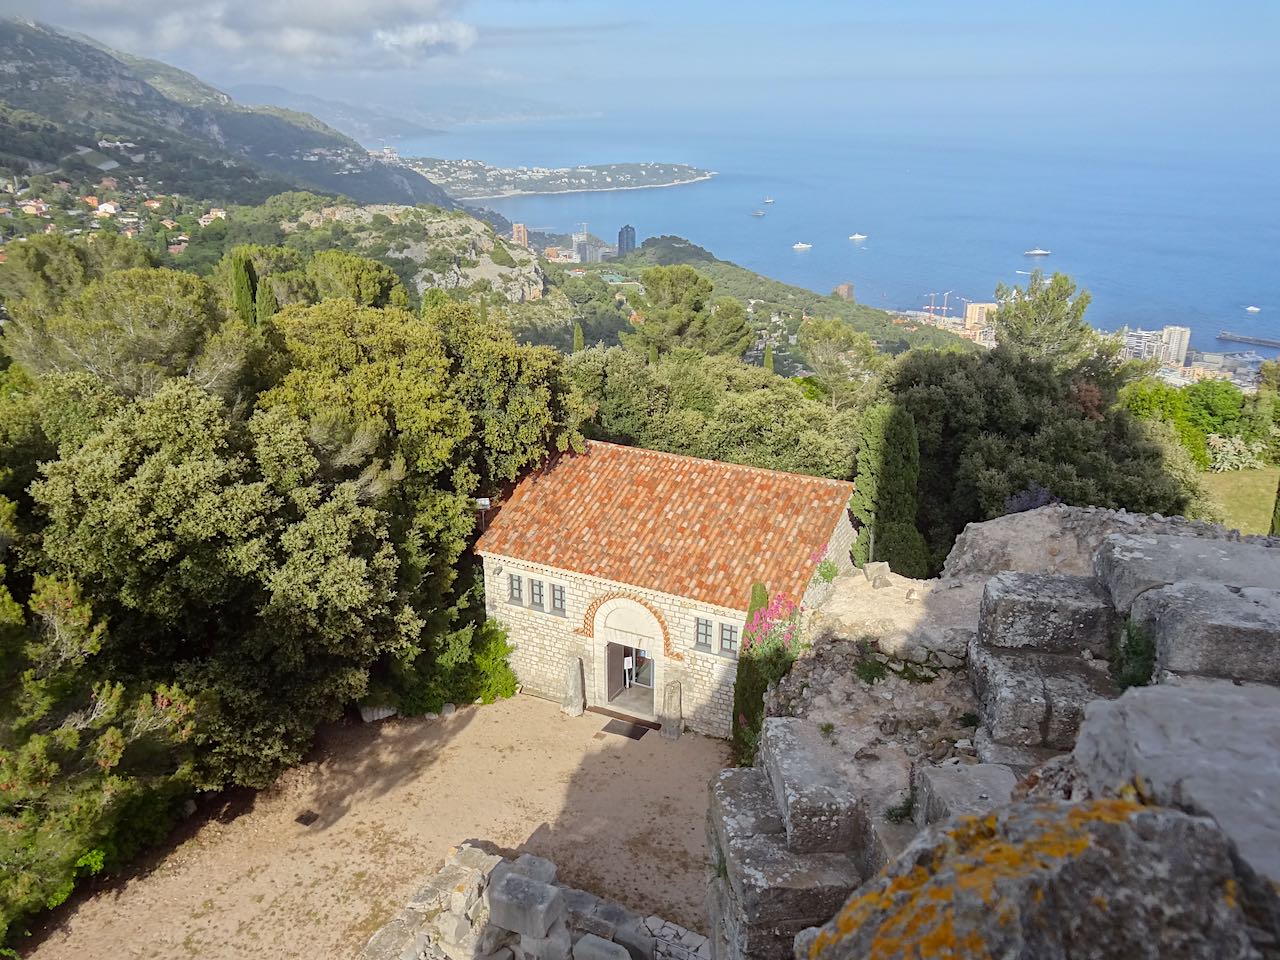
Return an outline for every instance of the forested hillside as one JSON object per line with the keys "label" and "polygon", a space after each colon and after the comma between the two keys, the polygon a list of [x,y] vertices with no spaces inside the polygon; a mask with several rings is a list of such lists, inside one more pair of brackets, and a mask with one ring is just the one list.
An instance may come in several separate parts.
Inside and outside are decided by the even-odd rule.
{"label": "forested hillside", "polygon": [[[0,105],[37,115],[58,129],[57,143],[32,143],[30,137],[4,148],[12,163],[47,171],[69,163],[73,175],[86,161],[102,172],[119,169],[139,174],[165,190],[222,202],[255,202],[292,184],[348,196],[364,202],[423,202],[452,207],[452,199],[416,172],[376,161],[357,143],[306,113],[272,107],[245,107],[188,73],[158,62],[142,59],[27,21],[0,18]],[[108,155],[96,152],[102,140],[123,144]],[[52,156],[71,140],[73,148]],[[204,177],[209,166],[224,168]]]}

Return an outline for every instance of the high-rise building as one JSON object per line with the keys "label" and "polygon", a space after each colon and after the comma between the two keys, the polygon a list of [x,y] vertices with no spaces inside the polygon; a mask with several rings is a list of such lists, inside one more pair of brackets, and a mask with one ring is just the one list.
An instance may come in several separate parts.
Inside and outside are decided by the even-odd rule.
{"label": "high-rise building", "polygon": [[971,330],[988,326],[993,322],[995,314],[999,307],[999,303],[987,303],[971,302],[966,305],[964,317],[964,328]]}
{"label": "high-rise building", "polygon": [[525,247],[529,246],[528,233],[525,223],[513,223],[512,228],[512,242]]}
{"label": "high-rise building", "polygon": [[1180,367],[1184,366],[1187,353],[1189,346],[1190,328],[1183,326],[1165,326],[1162,330],[1162,349],[1164,362],[1171,366]]}
{"label": "high-rise building", "polygon": [[636,232],[634,226],[628,224],[623,226],[619,231],[617,247],[617,256],[620,258],[625,257],[635,250],[636,244]]}

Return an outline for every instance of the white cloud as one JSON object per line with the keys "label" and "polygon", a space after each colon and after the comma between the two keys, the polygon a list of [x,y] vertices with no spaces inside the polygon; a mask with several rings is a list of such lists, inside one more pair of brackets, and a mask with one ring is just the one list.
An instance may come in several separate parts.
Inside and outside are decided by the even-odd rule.
{"label": "white cloud", "polygon": [[179,50],[228,55],[241,60],[279,58],[282,66],[376,68],[383,66],[402,67],[437,53],[463,51],[476,42],[476,28],[456,18],[462,0],[165,0],[0,0],[0,13],[23,16],[83,32],[126,51],[157,56]]}

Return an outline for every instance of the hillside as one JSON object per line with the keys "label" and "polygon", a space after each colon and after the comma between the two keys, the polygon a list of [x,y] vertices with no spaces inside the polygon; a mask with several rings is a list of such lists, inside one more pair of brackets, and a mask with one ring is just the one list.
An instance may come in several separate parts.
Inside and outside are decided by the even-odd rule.
{"label": "hillside", "polygon": [[[56,126],[56,141],[77,140],[79,159],[105,171],[120,167],[147,177],[170,190],[214,200],[252,202],[291,184],[348,196],[362,202],[426,203],[454,207],[451,197],[418,173],[374,159],[356,142],[306,113],[275,107],[247,107],[190,74],[169,65],[114,51],[86,38],[77,38],[27,20],[0,19],[0,103],[36,116]],[[47,143],[38,150],[18,144],[19,154],[5,141],[10,162],[24,162],[46,172],[65,162],[75,166],[74,152],[52,164]],[[222,176],[207,177],[197,167],[212,162],[225,170]],[[115,145],[110,156],[89,156],[87,151],[104,143]]]}
{"label": "hillside", "polygon": [[894,323],[891,315],[881,310],[772,279],[728,261],[721,260],[705,249],[683,238],[672,236],[649,237],[630,257],[608,263],[609,270],[621,267],[632,274],[651,266],[685,264],[712,279],[717,294],[735,297],[745,303],[752,303],[752,317],[763,318],[778,317],[787,333],[793,335],[802,315],[836,316],[847,320],[857,329],[870,335],[885,352],[896,354],[911,348],[924,347],[964,350],[977,349],[970,343],[943,330]]}

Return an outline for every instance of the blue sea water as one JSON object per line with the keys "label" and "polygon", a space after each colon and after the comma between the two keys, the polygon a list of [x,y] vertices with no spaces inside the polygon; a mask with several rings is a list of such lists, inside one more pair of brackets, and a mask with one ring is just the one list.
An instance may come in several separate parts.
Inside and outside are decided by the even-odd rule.
{"label": "blue sea water", "polygon": [[[654,160],[692,163],[718,172],[710,181],[672,188],[495,199],[481,203],[533,228],[567,233],[586,221],[591,232],[612,241],[622,223],[633,223],[640,237],[674,233],[762,274],[822,292],[851,280],[860,302],[883,308],[918,309],[929,303],[929,294],[951,291],[950,303],[992,300],[996,282],[1022,283],[1031,268],[1066,272],[1093,295],[1088,317],[1096,327],[1190,325],[1196,349],[1250,349],[1217,341],[1219,329],[1280,338],[1280,143],[1255,144],[1171,134],[1164,143],[1136,137],[1127,144],[1039,134],[939,138],[903,132],[867,133],[828,123],[719,124],[715,129],[635,118],[609,118],[464,127],[433,138],[397,143],[402,154],[476,158],[497,165],[547,165]],[[1028,258],[1022,251],[1038,246],[1053,251],[1048,258]],[[791,250],[797,240],[813,244],[807,252]],[[855,231],[869,237],[859,244],[846,238]]]}

